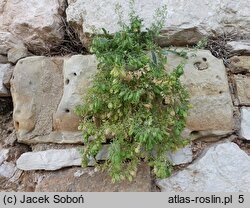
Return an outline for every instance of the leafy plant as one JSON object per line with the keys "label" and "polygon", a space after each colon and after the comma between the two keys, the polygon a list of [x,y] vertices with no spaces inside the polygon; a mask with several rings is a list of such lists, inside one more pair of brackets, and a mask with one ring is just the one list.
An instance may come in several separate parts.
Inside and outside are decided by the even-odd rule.
{"label": "leafy plant", "polygon": [[110,143],[108,151],[109,157],[104,163],[98,164],[98,168],[108,170],[114,182],[126,179],[132,180],[136,175],[137,170],[139,163],[143,160],[147,162],[152,168],[154,174],[158,177],[168,177],[171,173],[171,165],[166,156],[166,152],[176,150],[180,147],[187,144],[187,140],[181,139],[181,133],[185,126],[185,122],[189,105],[188,94],[185,88],[181,83],[179,79],[183,72],[183,64],[181,64],[171,72],[167,73],[164,67],[167,60],[162,49],[155,44],[155,38],[159,33],[166,16],[166,6],[157,10],[154,23],[148,28],[143,31],[143,20],[137,16],[134,10],[131,11],[129,24],[119,21],[121,26],[121,30],[112,35],[103,28],[103,34],[95,36],[92,42],[91,52],[95,54],[99,62],[98,67],[98,71],[94,78],[92,85],[83,99],[83,104],[76,107],[76,113],[82,117],[79,127],[83,133],[85,148],[83,155],[83,167],[87,166],[90,158],[94,158],[100,150],[104,143]]}

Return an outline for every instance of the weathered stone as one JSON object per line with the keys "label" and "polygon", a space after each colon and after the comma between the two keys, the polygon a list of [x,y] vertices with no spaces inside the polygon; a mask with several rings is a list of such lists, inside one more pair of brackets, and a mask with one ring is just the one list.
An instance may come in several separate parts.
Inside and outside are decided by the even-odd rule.
{"label": "weathered stone", "polygon": [[241,126],[240,133],[241,137],[243,137],[245,139],[250,140],[250,108],[248,107],[242,107],[241,110]]}
{"label": "weathered stone", "polygon": [[[25,142],[30,143],[35,143],[33,144],[40,143],[50,143],[67,144],[82,144],[83,142],[82,132],[79,131],[75,132],[68,132],[64,131],[62,132],[52,131],[52,132],[46,135],[43,135],[37,136],[33,138],[28,141]],[[67,122],[65,121],[64,121],[65,123]]]}
{"label": "weathered stone", "polygon": [[37,144],[33,144],[31,145],[32,151],[33,152],[37,152],[49,150],[54,149],[54,150],[67,149],[78,148],[79,146],[80,145],[70,144],[64,144],[48,143],[42,143],[44,144],[39,143]]}
{"label": "weathered stone", "polygon": [[[1,26],[0,24],[0,54],[7,55],[9,49],[11,49],[13,47],[24,47],[24,45],[22,41],[13,36],[10,32],[2,31]],[[1,13],[0,15],[0,21],[1,19]],[[0,23],[1,25],[1,20]]]}
{"label": "weathered stone", "polygon": [[250,105],[250,77],[243,75],[236,75],[234,76],[236,87],[237,95],[239,102],[240,105]]}
{"label": "weathered stone", "polygon": [[182,58],[174,54],[170,53],[167,55],[168,61],[166,67],[167,71],[174,69],[177,65],[183,61],[185,61],[184,74],[181,78],[181,80],[188,90],[190,95],[190,100],[192,107],[189,111],[189,115],[187,119],[187,128],[191,134],[196,139],[201,137],[216,136],[224,136],[234,131],[235,125],[233,117],[233,106],[229,89],[225,67],[222,61],[213,56],[210,51],[203,50],[193,51],[187,51],[188,57],[186,61]]}
{"label": "weathered stone", "polygon": [[4,74],[7,73],[8,70],[10,70],[11,66],[10,64],[0,64],[0,97],[6,97],[10,96],[10,92],[8,90],[4,85]]}
{"label": "weathered stone", "polygon": [[189,146],[182,148],[179,150],[175,152],[169,153],[168,152],[167,156],[172,163],[174,165],[178,165],[192,162],[192,150],[190,144]]}
{"label": "weathered stone", "polygon": [[107,160],[109,158],[109,154],[108,151],[109,145],[103,145],[102,149],[100,150],[96,156],[96,160]]}
{"label": "weathered stone", "polygon": [[43,48],[44,49],[48,49],[59,44],[63,40],[64,32],[61,28],[63,24],[62,18],[65,7],[65,0],[46,1],[34,0],[31,2],[23,1],[9,0],[5,1],[4,5],[0,14],[0,20],[2,20],[0,26],[0,30],[6,31],[10,31],[13,36],[27,44],[30,49],[34,50]]}
{"label": "weathered stone", "polygon": [[16,170],[15,164],[14,164],[11,162],[4,162],[4,163],[0,165],[0,176],[7,178],[9,178],[13,177],[17,169]]}
{"label": "weathered stone", "polygon": [[22,170],[55,170],[60,169],[64,167],[75,166],[80,166],[81,162],[81,156],[78,150],[76,149],[68,149],[54,150],[52,149],[50,150],[38,152],[28,152],[21,155],[17,161],[17,167]]}
{"label": "weathered stone", "polygon": [[246,54],[250,54],[250,40],[242,40],[240,41],[232,41],[227,43],[227,46],[230,47],[231,51],[231,52],[236,53]]}
{"label": "weathered stone", "polygon": [[10,89],[10,85],[11,79],[14,69],[14,67],[10,65],[9,64],[9,69],[5,71],[3,78],[3,85],[8,89]]}
{"label": "weathered stone", "polygon": [[17,64],[14,70],[11,89],[14,103],[14,111],[13,115],[19,141],[27,143],[44,143],[48,142],[55,143],[82,143],[82,134],[78,129],[79,121],[79,117],[74,114],[74,110],[75,106],[81,103],[81,99],[90,83],[91,77],[95,74],[97,67],[96,59],[91,55],[85,56],[77,55],[75,56],[62,58],[30,57],[20,60]]}
{"label": "weathered stone", "polygon": [[0,149],[0,166],[8,157],[9,149]]}
{"label": "weathered stone", "polygon": [[73,168],[47,173],[44,174],[41,181],[39,181],[36,187],[35,192],[45,192],[49,191],[62,192],[147,192],[151,191],[151,185],[150,170],[148,166],[144,163],[139,166],[135,180],[131,182],[125,181],[118,183],[112,183],[109,175],[105,172],[95,172],[93,168],[88,168],[84,169],[80,168]]}
{"label": "weathered stone", "polygon": [[75,115],[74,110],[76,106],[81,103],[82,96],[86,93],[86,90],[90,84],[91,78],[95,74],[97,67],[97,62],[94,56],[89,56],[75,55],[68,59],[65,59],[63,68],[64,78],[64,86],[63,95],[61,99],[60,103],[54,116],[54,129],[57,131],[65,131],[74,132],[78,130],[79,121],[79,117]]}
{"label": "weathered stone", "polygon": [[250,72],[250,56],[235,56],[230,59],[230,64],[229,68],[233,73]]}
{"label": "weathered stone", "polygon": [[62,96],[63,80],[63,74],[62,70],[63,62],[63,58],[35,57],[29,57],[19,61],[15,67],[11,83],[11,89],[14,106],[13,118],[19,141],[29,143],[38,135],[47,135],[52,132],[53,124],[53,115],[56,110]]}
{"label": "weathered stone", "polygon": [[8,52],[7,57],[8,55],[8,61],[14,64],[16,64],[18,60],[19,60],[28,56],[29,56],[29,52],[28,52],[27,48],[23,47],[21,48],[11,48]]}
{"label": "weathered stone", "polygon": [[7,64],[8,63],[8,59],[7,56],[3,55],[0,55],[0,64]]}
{"label": "weathered stone", "polygon": [[[216,35],[237,30],[240,35],[249,34],[250,30],[248,26],[250,23],[250,17],[248,9],[249,4],[249,0],[245,1],[230,2],[225,0],[219,1],[200,0],[184,1],[162,0],[145,0],[143,1],[135,1],[135,9],[144,20],[145,27],[149,27],[154,20],[154,16],[155,10],[163,5],[167,5],[168,12],[166,20],[164,24],[162,36],[160,43],[163,45],[169,44],[174,45],[183,45],[196,43],[201,37],[215,34]],[[67,17],[67,21],[75,27],[83,41],[85,41],[88,34],[93,32],[92,27],[99,28],[105,28],[112,33],[116,32],[119,28],[117,23],[118,21],[118,16],[115,12],[115,6],[117,2],[122,6],[125,22],[128,22],[129,16],[129,5],[128,1],[120,0],[110,0],[98,1],[88,0],[84,1],[78,0],[71,0],[73,1],[68,1],[69,5],[66,11]],[[186,37],[183,39],[180,37]]]}
{"label": "weathered stone", "polygon": [[187,168],[176,173],[170,177],[162,180],[158,180],[157,184],[161,189],[161,191],[167,191],[176,192],[180,191],[195,192],[246,192],[250,191],[250,157],[243,151],[234,143],[230,142],[226,143],[223,143],[209,148],[202,157],[187,167]]}
{"label": "weathered stone", "polygon": [[[17,167],[22,170],[55,170],[60,169],[65,167],[76,166],[81,166],[82,157],[80,153],[80,151],[81,147],[76,148],[64,149],[67,147],[60,147],[57,149],[50,149],[44,148],[47,149],[43,151],[29,152],[25,153],[20,156],[17,161]],[[96,157],[96,160],[105,160],[108,158],[108,154],[107,149],[108,146],[104,145],[102,149],[99,152]],[[94,166],[95,164],[95,160],[91,159],[90,158],[88,166]]]}

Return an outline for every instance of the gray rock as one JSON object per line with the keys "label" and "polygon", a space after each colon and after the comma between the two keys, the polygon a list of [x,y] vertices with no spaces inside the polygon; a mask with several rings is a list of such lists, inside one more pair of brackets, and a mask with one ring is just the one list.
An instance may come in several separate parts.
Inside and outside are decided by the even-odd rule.
{"label": "gray rock", "polygon": [[55,170],[60,169],[64,167],[75,166],[80,166],[81,162],[81,156],[78,151],[77,149],[67,149],[55,150],[51,149],[51,150],[36,152],[28,152],[21,155],[17,161],[17,168],[21,169],[22,170]]}
{"label": "gray rock", "polygon": [[[80,149],[76,148],[71,148],[69,149],[51,149],[43,151],[32,152],[28,152],[21,155],[18,159],[16,163],[17,163],[17,168],[21,169],[22,170],[57,170],[66,167],[77,166],[81,166],[82,158],[81,154],[80,153]],[[107,153],[107,146],[104,146],[97,155],[96,160],[106,160],[108,156]],[[88,166],[94,166],[96,162],[92,159],[90,159]]]}
{"label": "gray rock", "polygon": [[168,153],[167,156],[172,163],[173,165],[177,165],[184,164],[192,162],[192,155],[193,157],[191,146],[189,145],[185,147],[180,149],[181,150],[175,151],[177,152]]}
{"label": "gray rock", "polygon": [[[163,5],[167,5],[168,12],[165,24],[164,25],[160,42],[163,45],[169,44],[174,45],[183,45],[196,43],[201,37],[211,35],[215,33],[216,35],[235,30],[240,34],[249,34],[250,30],[248,26],[250,22],[249,5],[249,0],[245,1],[242,0],[235,2],[224,0],[219,1],[199,0],[184,1],[162,0],[145,0],[143,1],[135,1],[135,9],[141,17],[145,20],[144,25],[148,28],[153,21],[155,10]],[[129,8],[128,1],[120,0],[107,0],[97,1],[87,0],[83,1],[79,0],[73,0],[75,1],[70,1],[66,11],[67,17],[67,21],[73,25],[76,29],[83,42],[86,42],[86,34],[94,32],[92,30],[93,26],[98,29],[105,28],[112,33],[118,31],[119,27],[117,23],[118,17],[115,12],[115,4],[120,3],[124,11],[124,18],[127,23],[128,19]]]}
{"label": "gray rock", "polygon": [[7,58],[8,56],[8,61],[14,64],[16,64],[18,60],[19,60],[28,56],[29,56],[29,52],[28,52],[27,48],[23,47],[18,47],[20,48],[12,48],[8,51]]}
{"label": "gray rock", "polygon": [[6,30],[4,29],[2,29],[1,24],[1,12],[0,15],[0,54],[5,55],[7,55],[8,51],[9,50],[13,47],[18,47],[16,46],[22,47],[24,46],[23,42],[17,38],[13,36],[10,32],[6,32]]}
{"label": "gray rock", "polygon": [[102,149],[100,150],[96,156],[96,160],[107,160],[109,158],[109,154],[108,151],[109,145],[103,145]]}
{"label": "gray rock", "polygon": [[250,107],[242,107],[241,110],[241,122],[240,133],[241,137],[243,137],[245,139],[250,140]]}
{"label": "gray rock", "polygon": [[0,149],[0,166],[8,157],[9,149]]}
{"label": "gray rock", "polygon": [[250,105],[250,77],[243,75],[235,75],[234,77],[236,86],[237,98],[238,96],[239,104],[242,105]]}
{"label": "gray rock", "polygon": [[227,43],[227,46],[230,47],[231,51],[232,50],[231,52],[244,54],[249,54],[250,52],[250,40],[243,40],[239,41],[232,41]]}
{"label": "gray rock", "polygon": [[0,55],[0,64],[7,64],[8,63],[8,59],[7,56],[3,55]]}
{"label": "gray rock", "polygon": [[[66,0],[46,1],[35,0],[31,2],[10,0],[6,1],[1,1],[0,4],[1,9],[0,16],[0,31],[11,31],[11,35],[7,32],[3,32],[3,38],[2,38],[0,33],[0,54],[7,54],[7,51],[14,46],[13,44],[16,40],[20,40],[24,43],[31,49],[37,51],[42,50],[40,49],[47,50],[58,45],[63,40],[64,36],[64,31],[61,27],[63,26],[63,22],[62,18],[65,8]],[[1,39],[4,40],[2,45],[1,43]]]}
{"label": "gray rock", "polygon": [[10,95],[10,93],[8,89],[4,86],[4,74],[8,72],[10,70],[11,66],[10,64],[0,64],[0,97],[9,97]]}
{"label": "gray rock", "polygon": [[15,165],[16,164],[14,164],[11,162],[4,162],[4,163],[0,165],[0,176],[7,178],[12,178],[14,175],[17,169]]}
{"label": "gray rock", "polygon": [[176,173],[170,177],[162,180],[157,180],[157,184],[163,192],[168,192],[166,191],[175,192],[183,191],[190,192],[250,192],[250,157],[243,151],[234,143],[229,142],[227,143],[223,143],[209,148],[205,154],[192,164],[187,167],[187,168]]}
{"label": "gray rock", "polygon": [[11,86],[10,85],[11,79],[13,74],[14,68],[13,66],[9,65],[10,66],[8,70],[6,71],[5,72],[3,78],[3,83],[5,87],[9,90]]}

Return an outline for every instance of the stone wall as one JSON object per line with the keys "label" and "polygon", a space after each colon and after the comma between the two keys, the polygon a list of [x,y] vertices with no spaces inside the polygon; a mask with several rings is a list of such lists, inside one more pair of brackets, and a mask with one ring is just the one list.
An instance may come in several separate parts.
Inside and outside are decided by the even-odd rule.
{"label": "stone wall", "polygon": [[[94,55],[86,54],[70,54],[66,56],[38,56],[63,46],[67,27],[73,28],[78,35],[83,48],[88,48],[90,42],[91,26],[98,28],[105,27],[112,33],[119,29],[116,23],[118,18],[114,11],[115,3],[120,3],[124,9],[124,20],[128,19],[128,2],[123,0],[101,1],[60,0],[50,1],[41,0],[25,1],[3,0],[0,4],[0,113],[1,118],[0,139],[0,190],[11,191],[156,191],[155,184],[163,191],[250,191],[250,156],[250,146],[247,142],[250,138],[250,17],[248,9],[249,0],[236,2],[220,1],[175,1],[171,0],[157,1],[150,0],[136,1],[136,10],[145,20],[145,28],[153,21],[154,9],[166,3],[168,7],[168,16],[158,42],[163,47],[171,45],[176,47],[196,44],[203,36],[211,37],[234,33],[232,40],[224,43],[223,47],[227,47],[228,55],[224,60],[214,57],[215,51],[187,49],[188,57],[181,80],[189,90],[192,104],[183,136],[192,138],[192,144],[176,152],[169,152],[165,155],[172,161],[178,171],[170,178],[154,181],[149,169],[143,162],[138,171],[138,175],[134,183],[111,184],[107,173],[95,173],[94,162],[90,160],[88,169],[80,169],[81,159],[78,149],[84,148],[82,133],[78,131],[79,118],[74,113],[74,107],[79,104],[96,71],[97,61]],[[169,54],[166,72],[176,66],[182,58],[174,54]],[[108,157],[107,148],[105,144],[97,156],[96,160],[104,160]],[[5,100],[13,99],[13,114],[5,114],[11,104]],[[218,177],[221,172],[224,177]]]}

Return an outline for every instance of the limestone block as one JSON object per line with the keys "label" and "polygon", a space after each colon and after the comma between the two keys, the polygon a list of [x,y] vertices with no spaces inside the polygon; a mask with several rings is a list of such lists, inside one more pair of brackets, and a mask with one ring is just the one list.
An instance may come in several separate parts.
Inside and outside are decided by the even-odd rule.
{"label": "limestone block", "polygon": [[61,99],[63,86],[63,58],[38,57],[34,56],[35,57],[30,57],[20,60],[15,67],[11,83],[11,90],[14,106],[13,118],[15,127],[17,131],[18,141],[27,143],[31,142],[33,138],[51,133],[53,126],[53,116]]}
{"label": "limestone block", "polygon": [[234,131],[235,125],[233,114],[233,106],[229,89],[226,71],[223,62],[212,55],[210,51],[204,50],[191,51],[191,50],[187,52],[188,54],[188,59],[182,58],[170,52],[167,57],[168,62],[166,66],[166,70],[169,71],[176,67],[179,63],[183,62],[185,63],[184,70],[184,74],[181,78],[181,80],[188,90],[190,95],[190,101],[192,106],[189,111],[189,115],[187,119],[187,128],[196,138],[210,136],[222,136]]}
{"label": "limestone block", "polygon": [[246,192],[250,191],[250,157],[243,151],[234,143],[229,142],[225,143],[219,144],[209,148],[199,159],[185,169],[178,172],[168,178],[160,180],[157,180],[157,184],[163,192],[168,192],[166,191],[175,192],[185,191],[188,192]]}
{"label": "limestone block", "polygon": [[[239,34],[250,34],[249,24],[250,22],[249,6],[250,0],[245,1],[241,0],[236,2],[224,0],[219,1],[199,0],[182,1],[166,0],[145,0],[143,1],[135,1],[135,9],[139,15],[141,17],[145,20],[144,24],[145,28],[150,26],[154,19],[155,10],[163,5],[167,5],[168,11],[166,21],[163,28],[160,41],[161,45],[166,45],[166,44],[186,46],[188,44],[194,44],[202,37],[214,34],[218,35],[224,32],[230,32],[234,30],[237,30]],[[119,30],[118,22],[118,16],[115,11],[115,6],[118,2],[122,6],[124,19],[127,23],[129,18],[129,1],[119,0],[87,0],[83,1],[79,0],[68,1],[69,5],[66,10],[67,20],[77,31],[83,42],[86,41],[86,37],[88,34],[93,32],[92,29],[94,27],[98,29],[105,28],[112,33],[113,33]]]}

